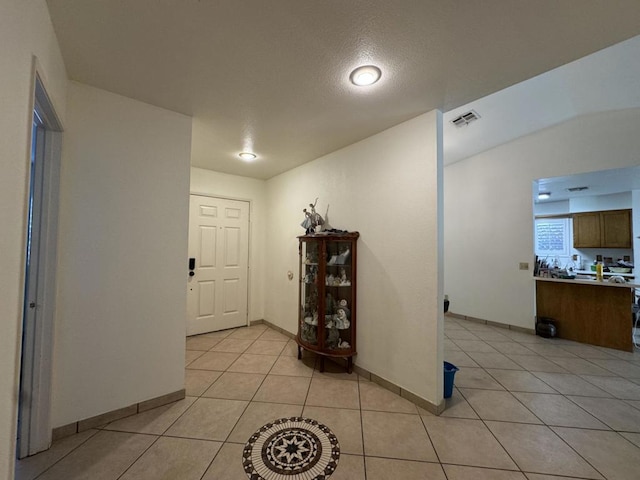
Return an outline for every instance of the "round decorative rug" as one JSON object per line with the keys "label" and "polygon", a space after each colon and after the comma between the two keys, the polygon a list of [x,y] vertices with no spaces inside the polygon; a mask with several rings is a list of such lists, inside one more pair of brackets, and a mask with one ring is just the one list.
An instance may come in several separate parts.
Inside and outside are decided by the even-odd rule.
{"label": "round decorative rug", "polygon": [[254,480],[327,480],[336,469],[340,455],[340,450],[337,438],[328,427],[312,419],[301,417],[290,417],[276,420],[265,425],[252,435],[243,450],[243,467],[249,479]]}

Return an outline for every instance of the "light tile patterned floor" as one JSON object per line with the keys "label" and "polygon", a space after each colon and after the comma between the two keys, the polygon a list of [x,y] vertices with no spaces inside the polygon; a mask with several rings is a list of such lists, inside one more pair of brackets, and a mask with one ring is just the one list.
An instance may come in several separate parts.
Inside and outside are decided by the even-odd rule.
{"label": "light tile patterned floor", "polygon": [[640,479],[640,353],[627,353],[555,339],[549,340],[515,331],[447,317],[445,321],[445,359],[461,368],[455,379],[456,388],[443,415],[436,417],[356,374],[348,375],[328,361],[326,373],[319,373],[314,356],[307,354],[298,362],[295,342],[263,325],[192,337],[187,340],[186,399],[58,441],[50,450],[17,463],[17,480],[118,480],[246,480],[241,463],[243,445],[258,428],[272,419],[301,415],[314,418],[332,429],[340,441],[342,455],[332,480],[385,480],[391,479],[476,480]]}

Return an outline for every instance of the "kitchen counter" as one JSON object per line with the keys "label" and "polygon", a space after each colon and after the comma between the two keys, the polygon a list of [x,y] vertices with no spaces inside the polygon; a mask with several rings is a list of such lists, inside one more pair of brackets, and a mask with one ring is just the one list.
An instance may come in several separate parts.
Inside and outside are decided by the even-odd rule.
{"label": "kitchen counter", "polygon": [[640,284],[630,283],[631,282],[623,283],[619,283],[609,282],[605,280],[603,281],[598,281],[594,279],[583,279],[585,278],[577,279],[560,279],[556,278],[534,277],[536,281],[556,282],[563,283],[569,283],[591,285],[608,287],[629,288],[640,288]]}
{"label": "kitchen counter", "polygon": [[536,313],[538,318],[545,317],[553,319],[557,329],[557,337],[565,339],[626,351],[633,351],[632,334],[632,307],[635,297],[635,288],[640,288],[640,285],[628,283],[622,284],[591,280],[557,279],[536,277]]}

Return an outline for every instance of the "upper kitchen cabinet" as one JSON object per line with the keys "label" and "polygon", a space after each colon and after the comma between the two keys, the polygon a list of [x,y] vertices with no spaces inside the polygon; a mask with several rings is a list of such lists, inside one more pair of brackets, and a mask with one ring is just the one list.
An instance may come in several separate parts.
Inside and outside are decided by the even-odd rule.
{"label": "upper kitchen cabinet", "polygon": [[613,248],[632,248],[632,231],[631,210],[617,210],[601,212],[601,223],[602,247]]}
{"label": "upper kitchen cabinet", "polygon": [[574,248],[632,248],[631,217],[631,210],[615,210],[607,211],[578,213],[573,215]]}
{"label": "upper kitchen cabinet", "polygon": [[601,247],[600,212],[590,212],[588,213],[573,214],[573,248],[586,248]]}

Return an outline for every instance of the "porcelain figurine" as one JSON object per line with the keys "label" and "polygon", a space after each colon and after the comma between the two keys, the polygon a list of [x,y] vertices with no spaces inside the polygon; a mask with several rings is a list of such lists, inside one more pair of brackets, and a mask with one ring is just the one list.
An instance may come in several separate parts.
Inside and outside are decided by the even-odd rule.
{"label": "porcelain figurine", "polygon": [[350,322],[347,317],[346,312],[343,308],[338,308],[336,315],[334,317],[334,324],[337,329],[343,330],[349,328]]}
{"label": "porcelain figurine", "polygon": [[323,226],[325,222],[323,218],[315,209],[318,199],[317,197],[314,203],[309,205],[309,210],[303,208],[303,212],[305,216],[304,220],[299,224],[305,229],[305,233],[308,235],[313,234],[321,230],[322,224]]}
{"label": "porcelain figurine", "polygon": [[333,328],[327,330],[326,347],[329,349],[335,349],[337,348],[340,341],[339,333],[337,329]]}

